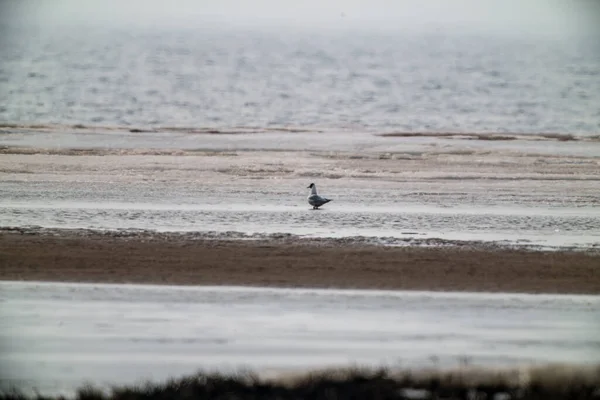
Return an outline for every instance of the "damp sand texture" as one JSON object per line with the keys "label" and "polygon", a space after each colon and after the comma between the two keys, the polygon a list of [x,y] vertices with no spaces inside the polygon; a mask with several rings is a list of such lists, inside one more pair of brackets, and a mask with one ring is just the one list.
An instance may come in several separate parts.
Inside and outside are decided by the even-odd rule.
{"label": "damp sand texture", "polygon": [[600,255],[582,252],[540,251],[478,246],[420,247],[389,247],[361,244],[346,244],[333,240],[316,240],[291,238],[279,240],[213,240],[199,239],[190,234],[158,234],[150,232],[123,236],[91,231],[65,231],[55,230],[44,233],[23,234],[19,231],[3,230],[0,234],[0,279],[75,282],[132,283],[186,285],[236,285],[297,287],[387,289],[447,291],[599,294],[600,290]]}

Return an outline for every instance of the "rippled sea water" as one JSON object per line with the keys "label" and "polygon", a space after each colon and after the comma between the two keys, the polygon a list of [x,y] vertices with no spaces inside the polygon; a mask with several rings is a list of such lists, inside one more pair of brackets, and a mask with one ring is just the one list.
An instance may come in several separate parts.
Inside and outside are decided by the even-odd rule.
{"label": "rippled sea water", "polygon": [[[3,56],[0,60],[0,206],[0,226],[36,225],[55,228],[133,229],[233,232],[248,234],[290,233],[306,236],[363,236],[407,240],[427,238],[499,241],[555,247],[599,247],[600,157],[600,55],[595,38],[588,35],[557,36],[421,31],[303,31],[211,26],[184,27],[98,26],[10,23],[5,19],[1,23]],[[320,214],[310,213],[306,205],[306,185],[315,181],[322,193],[334,199]]]}
{"label": "rippled sea water", "polygon": [[600,126],[600,57],[596,38],[591,36],[547,37],[540,35],[503,35],[448,32],[367,32],[281,31],[265,29],[202,27],[190,28],[90,27],[11,25],[4,24],[0,65],[0,121],[11,122],[78,124],[92,125],[226,127],[239,126],[267,127],[271,126],[316,127],[412,131],[565,133],[598,134]]}

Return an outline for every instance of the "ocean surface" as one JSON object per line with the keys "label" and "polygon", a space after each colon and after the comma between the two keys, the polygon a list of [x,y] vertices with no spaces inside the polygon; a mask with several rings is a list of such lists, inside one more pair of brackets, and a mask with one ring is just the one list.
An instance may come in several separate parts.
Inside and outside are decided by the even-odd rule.
{"label": "ocean surface", "polygon": [[1,18],[0,101],[0,122],[73,124],[138,127],[193,127],[197,128],[270,127],[346,128],[356,131],[571,133],[585,135],[598,135],[600,128],[600,54],[597,35],[587,34],[559,36],[477,33],[454,31],[346,31],[253,29],[227,26],[147,27],[131,26],[13,23]]}
{"label": "ocean surface", "polygon": [[4,366],[0,375],[0,390],[13,386],[29,391],[35,388],[43,394],[58,393],[69,394],[86,382],[105,387],[114,384],[133,384],[149,380],[160,381],[202,370],[240,371],[245,368],[262,374],[318,368],[355,365],[397,368],[449,368],[470,365],[485,367],[520,367],[550,363],[591,364],[600,362],[600,342],[596,334],[600,327],[599,296],[587,296],[453,293],[217,287],[190,287],[0,282],[0,347],[0,365]]}
{"label": "ocean surface", "polygon": [[[215,232],[223,236],[286,234],[317,237],[367,237],[386,244],[414,244],[432,239],[494,242],[551,248],[599,248],[600,240],[600,57],[594,35],[497,34],[450,31],[280,30],[209,25],[183,27],[23,23],[1,19],[0,108],[0,225],[58,228],[126,229]],[[314,214],[307,209],[305,188],[312,182],[333,201]]]}

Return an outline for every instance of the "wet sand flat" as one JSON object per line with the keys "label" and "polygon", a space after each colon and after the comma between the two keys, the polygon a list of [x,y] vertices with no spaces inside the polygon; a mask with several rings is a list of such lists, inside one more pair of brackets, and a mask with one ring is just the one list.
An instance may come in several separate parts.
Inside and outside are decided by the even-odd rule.
{"label": "wet sand flat", "polygon": [[345,244],[337,241],[298,239],[266,240],[217,240],[195,239],[185,235],[154,235],[149,233],[122,237],[117,234],[87,232],[83,235],[69,231],[40,234],[6,230],[0,232],[0,280],[19,280],[190,285],[236,285],[298,287],[505,292],[595,294],[600,293],[600,254],[580,252],[536,251],[476,246],[420,247],[389,247],[361,244]]}

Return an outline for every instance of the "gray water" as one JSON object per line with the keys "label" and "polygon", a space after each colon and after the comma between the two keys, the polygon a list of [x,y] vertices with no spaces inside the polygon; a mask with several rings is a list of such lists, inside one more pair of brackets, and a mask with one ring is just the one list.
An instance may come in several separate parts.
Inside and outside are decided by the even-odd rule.
{"label": "gray water", "polygon": [[555,362],[580,364],[600,362],[600,342],[597,336],[600,320],[598,296],[535,295],[253,288],[227,287],[189,287],[1,282],[0,340],[3,350],[0,354],[0,365],[7,366],[0,377],[0,388],[14,386],[27,390],[34,387],[43,393],[70,393],[86,381],[101,385],[138,383],[147,379],[160,380],[193,373],[199,369],[230,371],[245,367],[260,372],[353,364],[410,368],[458,366],[464,360],[483,367],[511,366]]}
{"label": "gray water", "polygon": [[[598,248],[600,229],[599,205],[600,54],[594,32],[564,35],[463,30],[287,29],[241,25],[163,24],[152,26],[130,23],[58,23],[50,17],[31,20],[5,14],[0,19],[0,147],[0,199],[0,226],[61,228],[142,229],[165,231],[235,232],[246,235],[279,233],[324,237],[372,236],[387,242],[427,239],[501,241],[547,247]],[[308,213],[305,186],[317,181],[322,193],[334,199],[321,213]],[[380,132],[441,132],[433,137],[381,137]],[[488,134],[444,136],[444,132]]]}
{"label": "gray water", "polygon": [[214,205],[160,205],[150,203],[54,202],[17,204],[1,202],[0,226],[41,226],[51,228],[111,230],[151,230],[161,232],[202,232],[219,238],[270,237],[275,234],[291,234],[309,238],[353,238],[358,241],[368,240],[376,243],[392,245],[440,244],[454,242],[477,241],[501,243],[525,247],[598,249],[600,241],[599,227],[600,213],[597,209],[528,210],[476,208],[443,211],[436,207],[414,207],[390,204],[373,208],[365,208],[351,203],[333,207],[320,213],[307,212],[307,207],[300,205],[277,205],[285,200],[278,196],[268,199],[276,205],[252,205],[242,203],[237,195],[219,192],[226,197],[220,200],[228,204]]}
{"label": "gray water", "polygon": [[0,68],[0,123],[47,123],[144,127],[171,126],[216,127],[250,126],[259,127],[282,126],[387,131],[518,132],[531,133],[554,132],[596,135],[600,128],[600,57],[596,37],[588,35],[555,36],[461,33],[457,31],[426,32],[303,31],[222,27],[166,28],[40,24],[10,24],[4,20],[2,30]]}
{"label": "gray water", "polygon": [[[102,149],[90,148],[91,156],[71,155],[67,149],[58,155],[36,155],[8,154],[1,157],[0,226],[111,230],[146,230],[166,232],[198,232],[203,236],[226,238],[259,237],[281,234],[315,238],[353,238],[391,245],[409,245],[473,241],[494,242],[527,247],[599,249],[600,227],[598,160],[591,156],[526,155],[496,148],[489,141],[484,154],[490,165],[482,164],[480,154],[451,149],[446,153],[433,153],[429,145],[422,145],[417,159],[381,158],[375,152],[364,151],[358,156],[337,151],[333,142],[330,151],[236,151],[247,142],[242,134],[241,143],[231,142],[233,152],[198,152],[187,155],[136,155],[135,149],[119,149],[118,154],[102,155]],[[318,211],[311,211],[306,200],[310,181],[316,181],[321,193],[334,200]],[[86,135],[71,134],[83,147]],[[195,140],[212,143],[217,135]],[[253,145],[260,145],[261,139],[251,135]],[[273,133],[272,139],[284,138],[287,134]]]}

